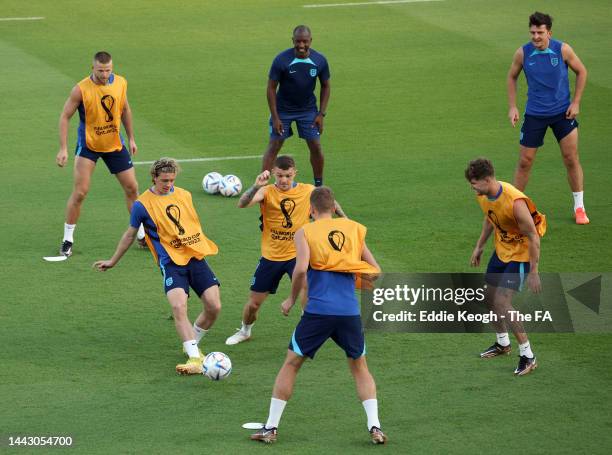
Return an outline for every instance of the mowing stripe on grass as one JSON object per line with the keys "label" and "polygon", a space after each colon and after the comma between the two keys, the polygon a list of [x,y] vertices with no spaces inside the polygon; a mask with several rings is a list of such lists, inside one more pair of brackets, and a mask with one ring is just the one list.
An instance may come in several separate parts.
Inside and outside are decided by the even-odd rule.
{"label": "mowing stripe on grass", "polygon": [[44,17],[3,17],[5,18],[0,18],[0,21],[26,21],[43,20],[46,18]]}
{"label": "mowing stripe on grass", "polygon": [[341,3],[325,4],[317,4],[303,5],[304,8],[316,8],[333,7],[356,6],[382,5],[393,4],[416,3],[424,2],[441,1],[446,1],[444,0],[378,0],[380,1],[362,2]]}

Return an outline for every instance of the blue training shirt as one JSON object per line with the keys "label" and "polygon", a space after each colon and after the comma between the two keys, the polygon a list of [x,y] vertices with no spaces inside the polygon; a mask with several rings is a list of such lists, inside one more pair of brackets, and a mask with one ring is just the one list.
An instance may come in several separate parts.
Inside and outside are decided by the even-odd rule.
{"label": "blue training shirt", "polygon": [[294,49],[290,48],[277,55],[273,62],[269,72],[269,79],[279,82],[279,88],[277,92],[277,111],[282,112],[295,112],[317,110],[317,101],[314,93],[317,77],[322,83],[330,78],[330,72],[327,60],[323,55],[312,49],[309,50],[309,56],[304,59],[296,58]]}
{"label": "blue training shirt", "polygon": [[344,273],[309,269],[307,273],[308,287],[308,301],[304,311],[309,313],[316,314],[342,316],[360,316],[359,302],[355,293],[355,281],[353,273]]}
{"label": "blue training shirt", "polygon": [[563,58],[561,49],[563,42],[551,39],[548,48],[544,50],[539,50],[530,42],[523,46],[523,69],[525,73],[528,85],[527,103],[525,113],[534,116],[554,116],[566,111],[570,104],[570,94],[567,65]]}

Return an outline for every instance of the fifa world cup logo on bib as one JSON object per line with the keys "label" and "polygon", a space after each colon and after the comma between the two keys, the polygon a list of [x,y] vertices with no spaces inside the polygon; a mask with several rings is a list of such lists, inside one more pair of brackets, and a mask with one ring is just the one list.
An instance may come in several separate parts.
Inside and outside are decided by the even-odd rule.
{"label": "fifa world cup logo on bib", "polygon": [[502,228],[499,222],[499,220],[496,214],[491,210],[489,210],[487,214],[487,215],[489,219],[497,228],[502,234],[502,236],[506,236],[507,235],[507,231]]}
{"label": "fifa world cup logo on bib", "polygon": [[341,251],[345,242],[345,236],[341,231],[335,230],[333,230],[329,232],[328,236],[328,240],[333,249],[337,251]]}
{"label": "fifa world cup logo on bib", "polygon": [[291,219],[291,215],[295,208],[295,202],[291,199],[287,198],[280,201],[280,209],[285,219],[281,225],[285,228],[292,228],[293,224]]}
{"label": "fifa world cup logo on bib", "polygon": [[101,98],[101,105],[106,114],[105,121],[107,122],[111,122],[115,119],[111,111],[113,107],[115,102],[114,98],[110,95],[106,95]]}
{"label": "fifa world cup logo on bib", "polygon": [[166,207],[166,214],[171,221],[173,222],[177,229],[179,235],[185,235],[185,229],[181,226],[180,221],[180,210],[178,206],[173,204],[171,204]]}

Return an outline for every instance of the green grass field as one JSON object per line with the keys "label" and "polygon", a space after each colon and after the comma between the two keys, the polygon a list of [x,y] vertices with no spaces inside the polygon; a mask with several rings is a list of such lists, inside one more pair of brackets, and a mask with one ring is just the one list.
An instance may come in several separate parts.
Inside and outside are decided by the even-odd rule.
{"label": "green grass field", "polygon": [[[349,216],[369,226],[368,244],[386,272],[468,272],[470,254],[480,232],[481,213],[462,174],[468,160],[484,154],[495,162],[499,179],[511,181],[518,154],[518,131],[507,122],[505,78],[514,50],[528,40],[527,18],[536,8],[554,15],[554,36],[571,44],[590,72],[581,108],[580,151],[586,178],[585,201],[591,224],[582,228],[573,224],[571,195],[556,142],[550,132],[538,156],[527,192],[549,218],[549,231],[542,243],[542,272],[612,272],[609,138],[611,133],[612,61],[612,16],[609,1],[449,1],[328,8],[302,8],[315,0],[196,2],[139,1],[98,3],[2,0],[0,17],[45,16],[39,21],[0,21],[0,77],[3,192],[0,223],[3,237],[0,374],[2,451],[9,435],[73,435],[75,453],[231,453],[270,450],[286,453],[360,453],[370,450],[364,416],[341,351],[331,342],[302,371],[282,420],[278,445],[266,448],[250,442],[241,422],[266,419],[272,385],[299,314],[283,319],[278,308],[288,289],[287,283],[263,306],[250,343],[227,348],[223,341],[238,328],[252,273],[259,257],[258,210],[237,210],[235,200],[204,195],[199,182],[208,171],[237,174],[247,188],[259,172],[259,159],[185,163],[177,184],[191,191],[205,231],[219,246],[220,254],[209,261],[222,283],[223,314],[205,341],[205,349],[226,351],[235,365],[231,378],[217,384],[200,377],[177,377],[173,366],[183,359],[158,272],[148,252],[132,248],[114,271],[95,274],[90,264],[110,256],[129,221],[120,188],[101,163],[78,224],[74,256],[64,263],[46,264],[41,257],[55,254],[61,240],[64,206],[72,186],[71,170],[56,167],[58,116],[72,86],[88,73],[93,52],[104,48],[112,53],[116,73],[127,76],[140,160],[153,160],[163,155],[184,158],[261,155],[267,142],[266,78],[273,56],[290,45],[291,28],[303,22],[313,29],[313,47],[327,56],[332,72],[332,93],[323,142],[326,159],[326,179]],[[393,453],[609,453],[612,446],[610,334],[535,334],[530,338],[542,366],[531,376],[513,378],[516,356],[484,362],[475,355],[492,340],[491,334],[372,334],[368,336],[369,365],[378,383],[381,420]],[[305,143],[293,137],[283,150],[297,157],[301,181],[312,181]],[[147,166],[136,166],[141,189],[148,185]],[[47,449],[9,449],[12,453],[44,453]],[[69,149],[73,148],[77,121],[73,117]],[[195,317],[200,306],[192,299],[190,312]],[[521,75],[520,98],[524,104],[525,84]]]}

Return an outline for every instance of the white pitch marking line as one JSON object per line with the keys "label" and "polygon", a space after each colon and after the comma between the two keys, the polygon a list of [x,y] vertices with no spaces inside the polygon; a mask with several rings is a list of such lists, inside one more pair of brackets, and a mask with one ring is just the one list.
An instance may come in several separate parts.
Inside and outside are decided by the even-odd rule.
{"label": "white pitch marking line", "polygon": [[[250,155],[248,156],[238,156],[216,157],[197,158],[187,159],[177,159],[176,161],[180,163],[183,162],[197,162],[218,161],[233,160],[252,159],[261,158],[263,155]],[[134,165],[141,165],[152,164],[156,161],[141,161],[137,162],[133,162]]]}
{"label": "white pitch marking line", "polygon": [[380,1],[362,2],[341,3],[327,4],[319,4],[303,5],[304,8],[315,8],[334,7],[357,6],[381,5],[392,4],[415,3],[437,1],[445,1],[443,0],[378,0]]}
{"label": "white pitch marking line", "polygon": [[4,18],[0,18],[0,21],[26,21],[43,20],[46,18],[44,17],[2,17]]}

